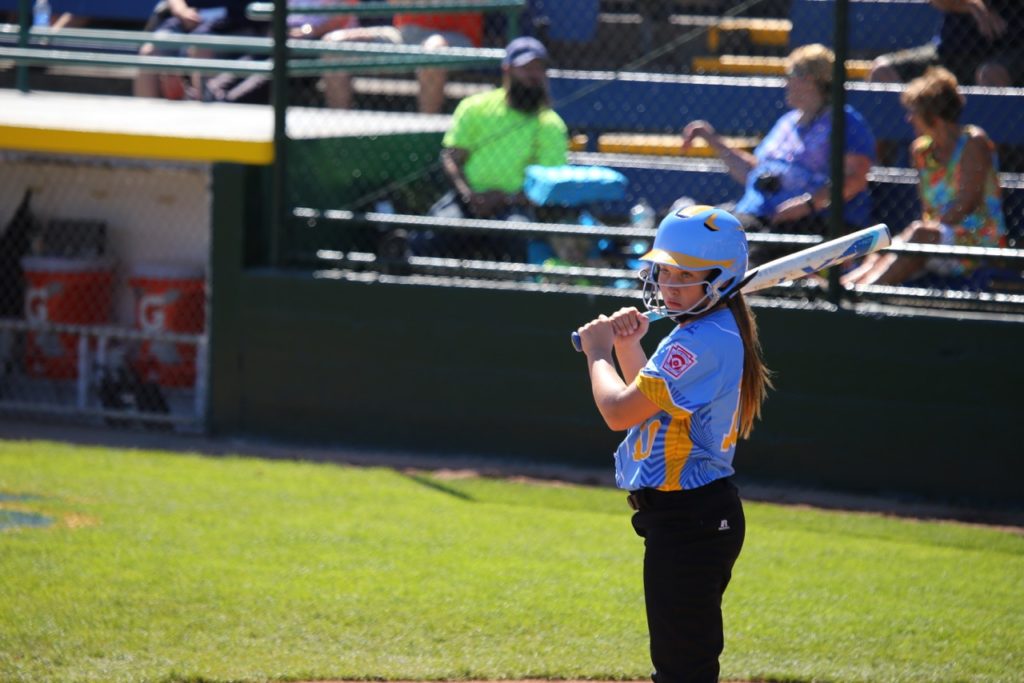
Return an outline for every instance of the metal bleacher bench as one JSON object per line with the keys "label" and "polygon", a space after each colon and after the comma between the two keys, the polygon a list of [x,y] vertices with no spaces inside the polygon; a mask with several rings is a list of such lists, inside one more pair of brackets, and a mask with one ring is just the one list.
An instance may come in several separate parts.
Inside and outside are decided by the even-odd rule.
{"label": "metal bleacher bench", "polygon": [[[762,48],[794,48],[813,43],[834,45],[836,0],[791,0],[788,19],[724,19],[708,28],[708,48],[712,54],[695,56],[692,61],[693,73],[759,76],[783,75],[785,61],[783,55],[759,54],[720,54],[722,45],[737,42],[723,39],[727,35],[746,35],[749,42]],[[942,14],[926,0],[850,0],[848,7],[847,35],[848,39],[847,78],[852,79],[866,79],[870,72],[873,58],[879,55],[925,44],[938,32]]]}
{"label": "metal bleacher bench", "polygon": [[[685,76],[638,73],[593,72],[552,70],[550,74],[551,95],[556,109],[571,129],[587,132],[643,130],[647,132],[678,132],[686,122],[698,118],[706,119],[721,132],[738,135],[765,134],[786,109],[783,80],[771,77]],[[1024,105],[1024,89],[1014,88],[995,90],[990,88],[962,87],[967,100],[962,119],[984,128],[997,143],[1024,144],[1024,126],[1010,114]],[[846,101],[866,118],[876,138],[909,143],[914,136],[898,98],[903,86],[849,82],[846,87]]]}
{"label": "metal bleacher bench", "polygon": [[[518,13],[525,5],[527,0],[410,0],[403,2],[394,2],[386,0],[365,0],[354,4],[338,4],[330,6],[305,5],[301,3],[289,8],[290,12],[301,14],[316,14],[347,15],[365,17],[389,16],[396,13],[441,13],[464,12],[504,12],[508,19],[507,32],[510,38],[518,34]],[[269,20],[273,15],[273,2],[251,2],[247,9],[247,16],[257,20]]]}
{"label": "metal bleacher bench", "polygon": [[[384,0],[375,0],[331,8],[309,7],[296,7],[290,10],[307,14],[313,12],[328,12],[336,14],[352,14],[362,16],[380,16],[401,12],[500,11],[522,8],[525,0],[453,0],[446,2],[409,0],[405,2],[389,3]],[[154,11],[157,0],[49,0],[54,17],[65,12],[88,18],[144,23]],[[272,2],[256,2],[253,11],[267,19],[272,12]],[[19,8],[19,0],[0,0],[0,11],[16,12]]]}
{"label": "metal bleacher bench", "polygon": [[[0,25],[0,57],[10,56],[48,67],[49,73],[109,79],[132,78],[138,68],[156,68],[155,62],[167,62],[168,58],[154,58],[148,66],[135,56],[141,43],[148,41],[166,47],[200,45],[216,52],[270,53],[271,39],[234,36],[201,36],[145,33],[137,30],[82,29],[31,29],[30,46],[64,50],[64,55],[42,55],[43,51],[27,51],[19,47],[19,28],[17,24]],[[518,14],[526,0],[408,0],[404,2],[365,0],[359,3],[328,6],[290,6],[288,11],[309,14],[343,14],[359,16],[385,16],[399,12],[425,12],[444,13],[468,11],[505,14],[506,28],[510,35],[518,33]],[[423,50],[401,47],[390,50],[354,45],[343,48],[345,52],[377,52],[382,54],[364,54],[364,67],[373,72],[393,71],[405,64],[421,66],[440,58],[444,64],[466,68],[482,65],[494,66],[497,50],[475,48],[434,51],[430,56],[412,54]],[[70,12],[92,18],[145,23],[162,4],[145,0],[52,0],[53,13]],[[269,73],[269,65],[233,63],[230,59],[203,65],[193,62],[197,72],[218,73],[218,65],[223,71]],[[394,93],[395,86],[385,80],[362,78],[355,83],[357,91]],[[294,55],[316,56],[321,41],[290,41],[289,46]],[[251,2],[246,10],[255,19],[268,20],[273,16],[273,2]],[[292,60],[289,68],[294,76],[304,67],[304,75],[317,68],[317,62]],[[20,0],[0,0],[0,9],[18,10]],[[450,89],[452,97],[466,94],[456,86]],[[121,61],[111,55],[132,54],[132,59]],[[176,64],[167,64],[169,71],[183,72]],[[397,64],[386,56],[396,52]]]}
{"label": "metal bleacher bench", "polygon": [[[111,20],[127,22],[137,22],[141,27],[153,12],[157,0],[50,0],[51,10],[54,17],[66,12],[79,16],[102,20]],[[0,11],[16,12],[19,8],[19,0],[0,0]]]}
{"label": "metal bleacher bench", "polygon": [[[936,34],[941,20],[941,13],[927,0],[850,0],[847,26],[850,54],[855,55],[867,55],[871,56],[925,44]],[[791,48],[812,43],[831,45],[834,41],[835,11],[835,0],[792,0],[790,11],[791,30],[788,43]]]}
{"label": "metal bleacher bench", "polygon": [[[553,70],[550,75],[551,95],[556,109],[572,132],[586,134],[589,148],[576,158],[620,169],[630,180],[630,186],[649,189],[648,202],[665,209],[677,197],[697,187],[702,201],[715,202],[736,198],[732,196],[707,196],[707,192],[737,191],[739,187],[706,174],[725,174],[724,166],[716,161],[648,158],[641,163],[632,163],[627,156],[597,155],[600,133],[612,132],[678,133],[689,120],[704,119],[725,135],[764,135],[786,109],[782,79],[772,78],[713,76],[679,76],[639,73],[590,72]],[[962,120],[983,127],[997,144],[1024,145],[1024,126],[1012,112],[1020,112],[1024,99],[1024,89],[962,88],[967,100]],[[899,100],[901,86],[850,82],[846,87],[846,100],[864,116],[877,139],[895,141],[906,150],[914,136]],[[916,202],[916,174],[909,168],[875,169],[872,175],[872,192],[897,197],[901,206]],[[1010,232],[1024,233],[1024,174],[1004,173],[1001,178]],[[907,216],[897,216],[890,224],[902,226]],[[898,205],[877,200],[876,205]]]}

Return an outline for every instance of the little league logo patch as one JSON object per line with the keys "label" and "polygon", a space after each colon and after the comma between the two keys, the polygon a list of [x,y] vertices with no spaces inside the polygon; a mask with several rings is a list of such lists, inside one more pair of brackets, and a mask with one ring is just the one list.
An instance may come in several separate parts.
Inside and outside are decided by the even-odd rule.
{"label": "little league logo patch", "polygon": [[697,363],[697,356],[679,343],[673,343],[661,364],[661,369],[669,376],[675,379],[679,379],[680,377]]}

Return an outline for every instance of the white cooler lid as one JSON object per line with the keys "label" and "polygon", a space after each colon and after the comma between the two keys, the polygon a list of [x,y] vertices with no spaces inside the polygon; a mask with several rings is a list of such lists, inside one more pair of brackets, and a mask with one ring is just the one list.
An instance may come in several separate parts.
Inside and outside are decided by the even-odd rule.
{"label": "white cooler lid", "polygon": [[21,264],[24,271],[33,272],[63,273],[90,272],[113,270],[113,261],[108,258],[78,258],[43,256],[26,256],[21,259]]}
{"label": "white cooler lid", "polygon": [[185,263],[163,262],[144,262],[134,265],[131,269],[131,277],[161,280],[185,280],[202,279],[206,276],[202,265]]}

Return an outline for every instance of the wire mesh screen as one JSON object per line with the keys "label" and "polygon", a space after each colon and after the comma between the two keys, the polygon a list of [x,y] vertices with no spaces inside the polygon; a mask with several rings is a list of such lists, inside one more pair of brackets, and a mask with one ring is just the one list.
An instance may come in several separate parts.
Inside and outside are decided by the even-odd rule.
{"label": "wire mesh screen", "polygon": [[210,206],[208,170],[196,167],[130,163],[5,153],[0,158],[3,233],[0,237],[0,274],[0,412],[78,415],[114,425],[142,425],[156,429],[194,429],[201,425],[205,412],[206,282]]}
{"label": "wire mesh screen", "polygon": [[[1024,8],[1009,0],[984,0],[963,13],[926,0],[852,0],[844,18],[829,0],[673,0],[545,0],[431,3],[328,0],[289,0],[284,29],[288,39],[288,144],[278,161],[287,167],[278,251],[267,259],[317,270],[457,277],[557,287],[605,287],[632,294],[639,257],[650,247],[660,217],[687,205],[717,205],[743,215],[757,263],[784,254],[804,240],[884,222],[908,244],[937,245],[939,252],[893,252],[875,268],[844,277],[845,289],[897,285],[1015,294],[1021,292],[1021,260],[1015,250],[1024,222],[1024,136],[1019,39]],[[269,75],[74,69],[55,65],[33,71],[33,87],[263,105],[274,99]],[[61,30],[147,27],[164,34],[268,41],[273,6],[261,12],[203,11],[196,26],[165,6],[117,19],[84,16],[52,18]],[[247,49],[144,47],[90,33],[90,48],[102,52],[232,57],[239,62],[269,64],[269,42]],[[833,177],[831,162],[834,98],[844,93],[843,180]],[[846,38],[845,83],[835,82],[833,49],[839,29]],[[49,33],[28,43],[40,47],[61,42]],[[833,185],[838,185],[843,200],[833,207]],[[936,65],[949,75],[925,76]],[[958,246],[982,250],[957,255]]]}
{"label": "wire mesh screen", "polygon": [[[844,22],[849,48],[846,64],[842,204],[832,228],[831,152],[835,3],[819,0],[746,3],[609,1],[529,2],[517,18],[519,33],[536,37],[538,44],[510,43],[506,13],[485,11],[442,27],[426,16],[347,18],[347,27],[321,34],[331,44],[508,49],[507,61],[442,68],[335,69],[321,76],[293,80],[292,100],[316,107],[290,119],[288,204],[296,208],[286,223],[286,259],[314,267],[431,275],[445,272],[488,279],[634,290],[637,258],[649,247],[658,221],[669,212],[693,204],[721,205],[741,214],[751,236],[755,264],[785,254],[798,244],[775,235],[821,236],[883,222],[910,243],[994,248],[984,256],[900,255],[898,268],[881,268],[843,283],[849,287],[897,284],[1013,293],[1021,291],[1020,260],[1003,248],[1016,246],[1022,223],[1021,64],[1012,45],[1024,12],[1015,2],[988,2],[985,13],[942,12],[927,1],[853,2]],[[905,93],[945,87],[964,104],[953,116],[916,116]],[[540,57],[547,68],[542,96],[530,95],[529,56]],[[926,83],[920,81],[929,67],[946,67],[956,79]],[[982,168],[963,162],[966,142],[968,158],[984,150]],[[315,25],[297,31],[318,36]],[[418,216],[405,222],[385,216]]]}

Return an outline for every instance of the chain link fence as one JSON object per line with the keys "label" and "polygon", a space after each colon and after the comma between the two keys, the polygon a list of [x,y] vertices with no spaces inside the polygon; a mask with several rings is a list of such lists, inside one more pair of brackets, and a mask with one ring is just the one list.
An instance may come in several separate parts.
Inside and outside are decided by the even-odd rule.
{"label": "chain link fence", "polygon": [[[471,12],[454,1],[425,12],[412,3],[293,0],[285,27],[291,56],[282,214],[271,265],[305,268],[323,277],[575,291],[636,297],[638,258],[649,248],[660,217],[689,204],[723,205],[745,215],[755,260],[761,261],[879,221],[908,242],[890,252],[909,268],[903,278],[843,281],[843,295],[906,304],[1020,312],[1024,293],[1019,247],[1024,226],[1024,68],[1019,38],[1024,34],[1024,5],[1008,0],[989,0],[971,12],[942,11],[928,0],[850,1],[848,16],[836,18],[834,2],[823,0],[674,0],[578,0],[475,3]],[[3,279],[0,289],[1,408],[82,413],[115,423],[194,426],[202,422],[209,239],[209,171],[189,165],[118,163],[4,152],[0,159]],[[184,74],[157,78],[158,97],[264,105],[273,100],[270,75]],[[130,67],[47,65],[30,71],[32,88],[130,96],[139,90],[141,73]],[[52,17],[62,30],[184,30],[162,5],[142,13]],[[225,13],[204,12],[201,33],[264,39],[272,34],[267,6],[224,24]],[[832,182],[832,101],[841,93],[846,102],[843,182]],[[963,107],[950,110],[949,81],[915,82],[930,67],[943,66],[954,76]],[[84,48],[128,58],[140,48],[95,34]],[[840,296],[814,281],[774,292],[801,300]],[[246,62],[266,62],[269,51],[247,42],[244,51],[219,53]],[[845,84],[841,89],[829,55],[845,50]],[[530,71],[530,58],[547,54],[546,82]],[[9,63],[0,72],[4,87],[14,86],[17,70]],[[0,37],[12,46],[17,32],[10,25]],[[211,55],[193,47],[181,53],[203,58]],[[515,41],[531,35],[545,48]],[[16,24],[13,2],[0,1]],[[931,230],[906,231],[920,222]]]}
{"label": "chain link fence", "polygon": [[0,153],[0,206],[4,207],[0,253],[3,263],[0,296],[0,409],[22,413],[87,415],[112,425],[141,425],[155,429],[198,429],[205,416],[206,309],[207,305],[206,266],[209,248],[209,171],[184,165],[146,164],[10,153]]}
{"label": "chain link fence", "polygon": [[[1022,291],[1021,261],[1014,250],[1024,226],[1021,63],[1014,42],[1024,24],[1024,9],[1016,3],[990,1],[984,16],[941,11],[928,1],[854,2],[841,26],[847,36],[843,210],[832,227],[831,96],[839,91],[831,61],[836,27],[835,2],[637,2],[529,2],[518,25],[548,48],[548,102],[565,126],[561,141],[527,105],[480,118],[496,88],[504,88],[506,104],[516,97],[516,69],[494,66],[444,69],[440,97],[424,96],[424,88],[438,87],[433,70],[344,72],[351,89],[345,110],[331,106],[331,75],[311,80],[291,100],[318,108],[294,134],[289,153],[289,223],[285,259],[311,267],[433,276],[443,273],[487,279],[634,290],[634,272],[661,216],[688,204],[722,205],[746,215],[756,261],[781,256],[801,242],[781,235],[819,238],[882,222],[913,244],[933,236],[904,232],[917,223],[944,224],[935,251],[901,253],[900,261],[915,263],[906,278],[890,274],[848,285],[870,295],[873,285],[914,284],[920,291],[952,290],[1012,296]],[[903,97],[911,81],[942,65],[959,78],[955,88],[965,102],[962,113],[947,122],[914,120]],[[480,12],[480,47],[504,48],[508,43],[505,14]],[[418,44],[415,32],[398,32],[375,17],[370,36],[390,44]],[[986,152],[987,167],[976,172],[964,166],[963,147],[969,136]],[[617,176],[548,173],[534,165],[604,168]],[[348,44],[361,38],[360,28],[325,35]],[[922,153],[911,147],[939,134],[947,136]],[[466,151],[451,169],[450,149]],[[957,255],[958,247],[985,247]]]}

